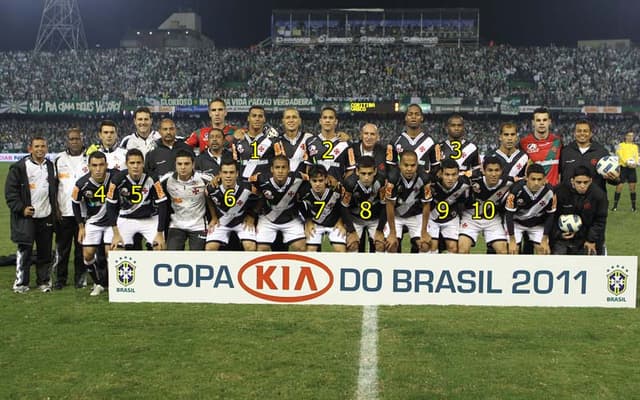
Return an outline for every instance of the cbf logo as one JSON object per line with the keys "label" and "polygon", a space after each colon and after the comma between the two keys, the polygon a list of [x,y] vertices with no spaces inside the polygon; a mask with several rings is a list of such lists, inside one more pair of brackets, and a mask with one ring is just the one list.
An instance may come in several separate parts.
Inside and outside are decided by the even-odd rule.
{"label": "cbf logo", "polygon": [[607,271],[607,275],[608,289],[611,294],[618,296],[625,292],[627,287],[628,269],[625,268],[618,265],[610,267]]}
{"label": "cbf logo", "polygon": [[136,268],[135,261],[130,257],[124,256],[116,259],[116,274],[117,280],[121,285],[126,287],[132,285],[135,281],[135,274]]}

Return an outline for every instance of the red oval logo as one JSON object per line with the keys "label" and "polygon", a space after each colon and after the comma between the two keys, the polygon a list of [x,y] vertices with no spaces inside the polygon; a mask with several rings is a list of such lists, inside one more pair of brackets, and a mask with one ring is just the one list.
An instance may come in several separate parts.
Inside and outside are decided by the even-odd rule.
{"label": "red oval logo", "polygon": [[270,254],[253,259],[243,265],[238,272],[238,280],[242,288],[253,296],[270,301],[283,303],[304,302],[319,297],[325,293],[332,287],[334,280],[331,270],[324,264],[310,257],[296,254]]}

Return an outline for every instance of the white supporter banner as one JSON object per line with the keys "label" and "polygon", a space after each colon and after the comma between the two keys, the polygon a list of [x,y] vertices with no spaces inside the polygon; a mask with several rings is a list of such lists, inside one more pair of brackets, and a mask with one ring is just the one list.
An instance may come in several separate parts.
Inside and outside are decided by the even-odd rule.
{"label": "white supporter banner", "polygon": [[164,251],[160,252],[114,251],[109,254],[109,299],[113,302],[195,302],[257,304],[397,305],[402,304],[580,307],[607,307],[636,308],[637,258],[629,256],[546,256],[520,255],[516,256],[439,254],[321,253],[230,252],[198,252]]}

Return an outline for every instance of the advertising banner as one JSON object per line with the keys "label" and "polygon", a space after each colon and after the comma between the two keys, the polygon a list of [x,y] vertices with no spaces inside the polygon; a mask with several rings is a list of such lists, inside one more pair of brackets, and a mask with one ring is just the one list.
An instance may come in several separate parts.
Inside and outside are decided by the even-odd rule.
{"label": "advertising banner", "polygon": [[590,307],[636,308],[637,258],[626,256],[589,257],[585,256],[510,256],[435,254],[384,254],[233,252],[221,253],[172,251],[152,252],[112,251],[109,258],[109,299],[113,302],[195,302],[257,304],[299,304],[380,305],[414,304],[511,306]]}

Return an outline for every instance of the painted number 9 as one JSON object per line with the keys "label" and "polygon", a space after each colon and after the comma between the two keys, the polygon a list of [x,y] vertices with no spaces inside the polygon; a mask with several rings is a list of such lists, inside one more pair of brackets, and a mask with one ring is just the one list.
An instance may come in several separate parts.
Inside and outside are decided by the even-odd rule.
{"label": "painted number 9", "polygon": [[450,209],[449,204],[445,201],[441,201],[437,203],[436,208],[439,214],[438,219],[444,219],[448,217],[449,215]]}

